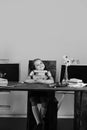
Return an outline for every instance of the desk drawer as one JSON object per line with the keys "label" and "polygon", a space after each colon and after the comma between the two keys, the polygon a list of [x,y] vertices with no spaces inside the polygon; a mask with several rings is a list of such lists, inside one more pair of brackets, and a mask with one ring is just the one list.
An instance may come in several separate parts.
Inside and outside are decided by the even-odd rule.
{"label": "desk drawer", "polygon": [[0,115],[26,115],[27,113],[27,92],[13,91],[15,92],[12,91],[10,92],[0,92]]}

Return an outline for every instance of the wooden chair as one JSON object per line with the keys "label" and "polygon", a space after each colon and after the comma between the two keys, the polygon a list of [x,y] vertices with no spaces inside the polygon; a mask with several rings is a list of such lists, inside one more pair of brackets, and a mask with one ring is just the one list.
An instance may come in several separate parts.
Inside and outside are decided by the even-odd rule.
{"label": "wooden chair", "polygon": [[[57,130],[57,106],[58,102],[55,97],[55,92],[50,92],[50,99],[48,103],[47,110],[45,118],[45,130]],[[56,80],[56,61],[47,61],[49,60],[45,61],[47,60],[43,61],[45,65],[47,70],[51,70],[50,71],[54,79],[55,82]],[[30,118],[29,118],[28,122],[29,124],[29,128],[27,129],[32,130],[33,130],[33,128],[36,123],[33,115],[31,107],[31,103],[29,101],[28,105],[29,103],[28,110],[29,108],[29,113],[28,113]],[[33,63],[33,62],[31,59],[29,62],[29,66],[28,67],[29,73],[34,69],[33,66],[34,68]]]}

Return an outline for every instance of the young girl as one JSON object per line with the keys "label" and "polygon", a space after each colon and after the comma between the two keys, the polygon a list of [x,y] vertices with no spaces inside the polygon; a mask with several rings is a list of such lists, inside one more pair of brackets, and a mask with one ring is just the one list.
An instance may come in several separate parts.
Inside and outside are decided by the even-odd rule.
{"label": "young girl", "polygon": [[[41,92],[37,91],[39,92],[31,92],[30,95],[30,100],[32,107],[32,111],[37,124],[37,127],[34,129],[39,130],[39,129],[41,130],[42,128],[42,121],[45,116],[48,102],[49,100],[49,96],[48,92],[43,92],[39,91]],[[54,83],[54,80],[52,76],[50,71],[46,70],[45,71],[45,66],[42,60],[40,59],[35,59],[33,62],[35,69],[32,71],[30,73],[28,77],[25,82],[32,83],[38,83],[36,82],[49,84],[51,83]],[[41,108],[39,111],[38,104],[38,100],[39,100],[41,104]]]}

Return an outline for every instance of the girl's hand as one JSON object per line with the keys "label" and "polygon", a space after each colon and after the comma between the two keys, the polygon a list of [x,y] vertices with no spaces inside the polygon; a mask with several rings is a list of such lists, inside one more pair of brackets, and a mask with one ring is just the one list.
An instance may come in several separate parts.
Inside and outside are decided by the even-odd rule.
{"label": "girl's hand", "polygon": [[40,80],[39,79],[39,77],[37,76],[33,76],[33,80],[36,81]]}

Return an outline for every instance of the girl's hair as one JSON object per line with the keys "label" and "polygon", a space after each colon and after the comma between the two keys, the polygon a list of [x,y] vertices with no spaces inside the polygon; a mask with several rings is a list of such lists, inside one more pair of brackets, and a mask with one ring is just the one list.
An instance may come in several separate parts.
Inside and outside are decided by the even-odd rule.
{"label": "girl's hair", "polygon": [[39,58],[37,58],[33,60],[33,64],[38,60],[43,61]]}

